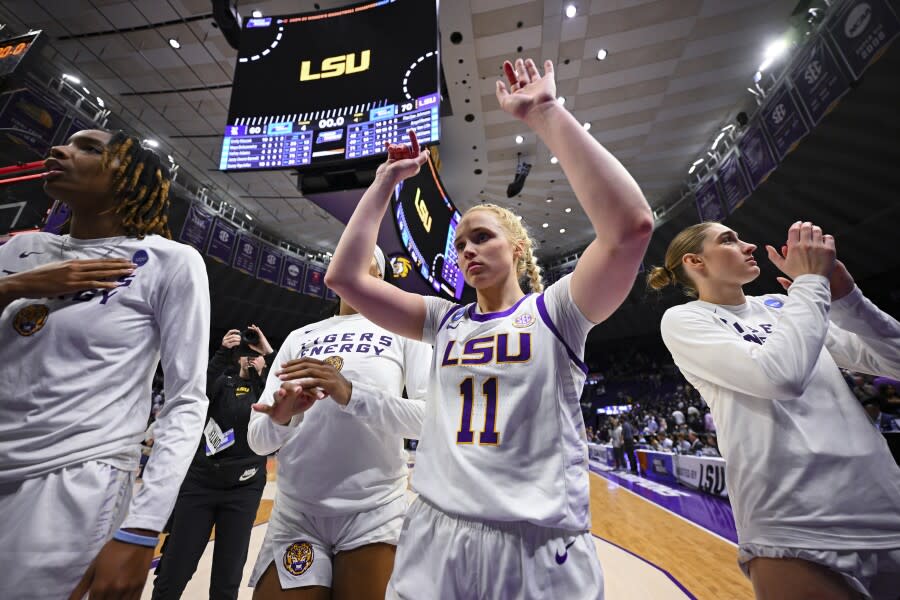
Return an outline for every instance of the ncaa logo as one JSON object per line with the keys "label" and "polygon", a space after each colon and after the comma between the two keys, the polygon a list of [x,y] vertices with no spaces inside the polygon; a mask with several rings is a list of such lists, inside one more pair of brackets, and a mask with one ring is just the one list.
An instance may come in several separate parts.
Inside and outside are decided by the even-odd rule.
{"label": "ncaa logo", "polygon": [[764,305],[774,308],[779,309],[784,306],[781,300],[773,298],[769,298],[764,301]]}
{"label": "ncaa logo", "polygon": [[131,259],[133,263],[139,267],[147,263],[149,259],[148,254],[144,249],[136,251]]}
{"label": "ncaa logo", "polygon": [[870,5],[866,3],[862,3],[850,11],[845,22],[844,29],[845,36],[850,39],[857,37],[867,29],[872,17],[872,10]]}

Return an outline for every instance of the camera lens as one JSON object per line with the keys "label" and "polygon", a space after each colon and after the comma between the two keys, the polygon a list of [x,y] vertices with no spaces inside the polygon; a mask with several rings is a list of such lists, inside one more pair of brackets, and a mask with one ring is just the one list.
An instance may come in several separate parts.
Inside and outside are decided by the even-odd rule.
{"label": "camera lens", "polygon": [[242,338],[242,342],[249,344],[259,344],[260,340],[259,334],[255,331],[251,329],[245,329],[241,334]]}

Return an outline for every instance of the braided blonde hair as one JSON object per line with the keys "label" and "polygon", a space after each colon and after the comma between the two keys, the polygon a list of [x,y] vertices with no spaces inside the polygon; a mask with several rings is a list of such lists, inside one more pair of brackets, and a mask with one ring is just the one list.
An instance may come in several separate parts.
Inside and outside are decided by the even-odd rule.
{"label": "braided blonde hair", "polygon": [[530,289],[536,293],[542,292],[544,288],[541,275],[542,271],[535,258],[533,252],[536,245],[525,227],[514,213],[507,209],[491,203],[487,203],[471,207],[465,214],[477,210],[488,211],[495,215],[501,226],[507,234],[508,239],[522,250],[522,254],[518,259],[516,265],[516,274],[520,280],[527,275]]}

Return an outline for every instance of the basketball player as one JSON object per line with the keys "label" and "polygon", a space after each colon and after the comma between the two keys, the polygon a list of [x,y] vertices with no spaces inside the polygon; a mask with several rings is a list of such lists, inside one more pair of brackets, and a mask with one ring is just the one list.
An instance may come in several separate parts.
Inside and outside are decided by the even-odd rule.
{"label": "basketball player", "polygon": [[[430,347],[393,334],[369,322],[342,299],[338,316],[300,328],[289,335],[277,355],[260,403],[251,418],[248,440],[255,453],[266,455],[278,450],[278,491],[267,533],[250,581],[256,599],[335,600],[382,600],[393,567],[395,550],[406,509],[407,469],[402,437],[419,438],[425,408],[423,401],[431,359]],[[385,258],[377,248],[368,273],[380,280],[385,273]],[[400,398],[405,383],[410,399]],[[327,394],[332,399],[316,402]]]}
{"label": "basketball player", "polygon": [[[557,102],[552,62],[547,61],[542,76],[532,60],[503,64],[509,87],[498,80],[496,93],[502,109],[530,127],[558,159],[596,234],[572,273],[543,291],[530,237],[512,212],[494,205],[477,206],[466,212],[457,228],[455,242],[460,270],[477,292],[477,302],[467,306],[408,293],[368,277],[360,266],[371,249],[395,183],[416,173],[427,155],[393,148],[349,221],[326,275],[326,283],[373,321],[397,333],[436,346],[414,484],[420,495],[407,514],[387,598],[602,598],[602,573],[590,533],[588,455],[579,399],[587,371],[582,358],[588,330],[614,313],[631,288],[653,228],[652,214],[639,188],[627,171]],[[526,274],[533,293],[525,295],[518,280]]]}
{"label": "basketball player", "polygon": [[[0,598],[31,599],[80,598],[89,592],[91,599],[139,598],[153,555],[158,532],[164,526],[200,436],[207,405],[204,389],[210,313],[208,282],[202,257],[190,247],[171,241],[167,223],[169,178],[157,155],[126,134],[91,130],[76,132],[65,145],[51,148],[44,188],[48,195],[71,207],[70,235],[38,233],[17,236],[0,248],[0,328],[3,332],[0,347],[0,531]],[[160,357],[165,377],[166,400],[155,427],[155,443],[138,493],[130,498],[151,405],[151,382]]]}
{"label": "basketball player", "polygon": [[900,375],[900,324],[873,305],[861,293],[843,264],[835,260],[834,239],[809,222],[792,224],[782,253],[767,245],[769,257],[793,282],[781,277],[790,294],[746,297],[741,289],[761,273],[753,256],[756,246],[740,240],[735,232],[719,223],[701,223],[681,231],[668,246],[664,266],[654,268],[647,279],[656,290],[677,283],[699,300],[668,309],[661,321],[662,337],[682,373],[709,404],[717,427],[721,454],[726,460],[726,481],[738,531],[740,568],[751,578],[758,599],[793,599],[896,598],[900,592],[900,470],[894,462],[883,437],[876,432],[837,367],[875,374]]}

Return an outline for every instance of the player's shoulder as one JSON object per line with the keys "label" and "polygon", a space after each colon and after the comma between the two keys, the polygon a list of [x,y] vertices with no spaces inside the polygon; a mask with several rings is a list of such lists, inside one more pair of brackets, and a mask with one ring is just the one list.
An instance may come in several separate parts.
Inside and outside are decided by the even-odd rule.
{"label": "player's shoulder", "polygon": [[32,233],[22,233],[13,236],[0,246],[0,252],[6,252],[41,251],[59,244],[59,236],[55,234],[44,232],[34,232]]}
{"label": "player's shoulder", "polygon": [[713,322],[714,310],[711,306],[705,303],[696,300],[668,308],[664,313],[661,320],[661,329],[664,330],[674,328],[686,322],[692,322],[696,323],[699,320]]}
{"label": "player's shoulder", "polygon": [[[136,240],[135,245],[141,248],[138,251],[143,248],[150,249],[170,266],[185,264],[193,268],[201,268],[205,270],[204,262],[201,254],[193,247],[187,244],[181,243],[156,234],[150,234],[140,240]],[[139,255],[138,260],[143,259]]]}

